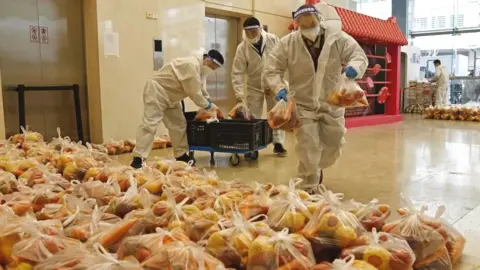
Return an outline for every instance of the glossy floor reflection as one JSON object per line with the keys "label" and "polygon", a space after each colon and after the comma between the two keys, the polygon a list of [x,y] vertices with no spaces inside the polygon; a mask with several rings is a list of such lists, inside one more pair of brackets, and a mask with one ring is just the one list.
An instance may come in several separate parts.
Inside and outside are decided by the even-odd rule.
{"label": "glossy floor reflection", "polygon": [[[416,206],[429,205],[429,213],[435,213],[437,205],[445,205],[447,210],[444,216],[466,235],[467,245],[462,263],[456,267],[462,269],[480,269],[480,205],[480,123],[452,122],[446,121],[424,120],[419,117],[406,116],[404,123],[373,127],[359,128],[349,130],[346,137],[347,141],[343,155],[335,166],[325,171],[324,182],[328,188],[345,194],[345,198],[354,198],[364,203],[376,197],[382,202],[390,204],[394,209],[402,205],[400,193],[410,197]],[[286,147],[289,151],[289,156],[284,158],[274,156],[271,149],[262,151],[258,162],[248,162],[242,159],[240,166],[232,167],[229,163],[229,155],[223,154],[216,155],[216,170],[222,179],[239,179],[245,181],[260,181],[276,183],[287,183],[290,178],[295,176],[296,160],[294,153],[294,136],[288,135]],[[198,167],[209,167],[209,155],[204,153],[196,153]],[[166,151],[154,152],[153,155],[168,155]]]}

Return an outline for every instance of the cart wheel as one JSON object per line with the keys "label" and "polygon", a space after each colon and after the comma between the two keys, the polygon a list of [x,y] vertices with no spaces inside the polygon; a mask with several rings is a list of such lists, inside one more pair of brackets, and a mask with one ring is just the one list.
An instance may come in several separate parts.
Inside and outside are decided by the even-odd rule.
{"label": "cart wheel", "polygon": [[210,152],[210,163],[211,165],[215,165],[215,163],[214,152]]}
{"label": "cart wheel", "polygon": [[230,161],[231,165],[236,166],[238,166],[240,163],[240,158],[238,154],[234,154],[230,157]]}
{"label": "cart wheel", "polygon": [[254,151],[250,153],[250,160],[254,161],[258,160],[259,154],[259,152],[258,151]]}

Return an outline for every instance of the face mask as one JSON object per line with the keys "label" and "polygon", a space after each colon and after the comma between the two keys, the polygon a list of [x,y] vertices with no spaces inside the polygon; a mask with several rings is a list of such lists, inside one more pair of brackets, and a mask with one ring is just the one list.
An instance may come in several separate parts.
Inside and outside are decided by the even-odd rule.
{"label": "face mask", "polygon": [[300,29],[301,34],[306,38],[312,41],[315,41],[318,36],[320,32],[320,26],[317,26],[312,28],[306,29]]}
{"label": "face mask", "polygon": [[203,77],[205,78],[214,72],[214,70],[208,66],[204,65],[203,65],[201,69],[202,78]]}
{"label": "face mask", "polygon": [[260,36],[257,37],[252,39],[248,38],[247,37],[247,41],[251,44],[255,44],[259,42],[260,40]]}

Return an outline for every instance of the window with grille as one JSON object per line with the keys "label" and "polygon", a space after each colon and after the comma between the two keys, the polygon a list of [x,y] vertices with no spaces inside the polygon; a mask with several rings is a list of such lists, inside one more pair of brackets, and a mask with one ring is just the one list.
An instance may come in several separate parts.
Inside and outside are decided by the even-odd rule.
{"label": "window with grille", "polygon": [[425,17],[421,18],[417,18],[416,20],[416,24],[418,29],[426,29],[427,27],[427,18]]}
{"label": "window with grille", "polygon": [[446,16],[439,16],[438,19],[438,27],[441,28],[445,28],[446,26]]}
{"label": "window with grille", "polygon": [[431,18],[431,28],[434,29],[436,28],[437,16],[436,18],[435,16]]}
{"label": "window with grille", "polygon": [[458,14],[456,19],[457,23],[457,27],[463,27],[464,25],[464,15],[462,14],[459,15]]}

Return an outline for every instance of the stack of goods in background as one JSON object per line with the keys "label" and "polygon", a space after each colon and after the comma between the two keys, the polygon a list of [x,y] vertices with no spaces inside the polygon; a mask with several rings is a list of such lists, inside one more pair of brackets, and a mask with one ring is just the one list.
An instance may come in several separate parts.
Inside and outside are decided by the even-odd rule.
{"label": "stack of goods in background", "polygon": [[60,137],[47,144],[39,133],[26,132],[1,143],[0,150],[0,265],[9,269],[21,270],[40,269],[194,269],[219,270],[223,269],[272,270],[345,269],[384,270],[428,269],[449,270],[460,258],[465,242],[464,237],[441,217],[441,210],[434,218],[408,204],[408,208],[399,210],[400,218],[389,222],[391,208],[374,200],[366,204],[351,200],[344,200],[343,196],[321,187],[320,194],[312,195],[295,188],[302,180],[291,180],[288,186],[254,183],[250,185],[236,181],[221,181],[213,171],[200,170],[185,163],[172,160],[155,160],[143,168],[136,170],[112,161],[107,154]]}
{"label": "stack of goods in background", "polygon": [[480,109],[476,106],[470,105],[460,105],[438,106],[432,106],[428,107],[425,111],[425,119],[446,120],[471,121],[480,121],[480,115],[479,111]]}
{"label": "stack of goods in background", "polygon": [[411,113],[420,114],[424,113],[425,109],[432,105],[434,100],[433,94],[436,86],[432,83],[421,81],[409,81],[409,88],[405,89],[404,96],[404,113]]}
{"label": "stack of goods in background", "polygon": [[[111,139],[109,142],[102,144],[92,144],[92,147],[100,152],[105,153],[109,155],[118,155],[126,153],[131,153],[135,147],[136,142],[133,140],[122,140],[116,141]],[[153,142],[152,147],[153,150],[160,149],[164,149],[172,146],[170,138],[166,137],[156,137]]]}

